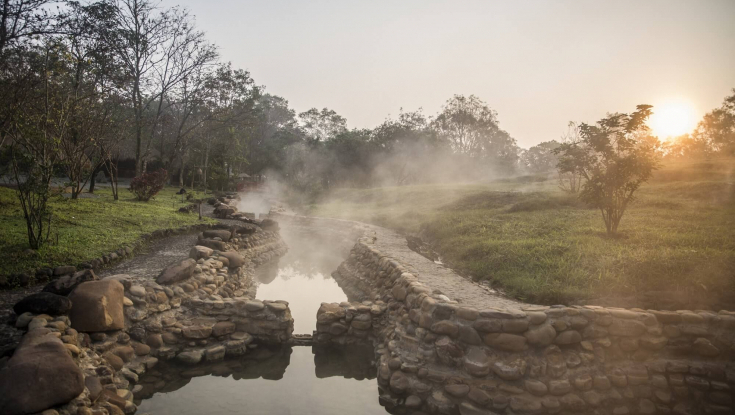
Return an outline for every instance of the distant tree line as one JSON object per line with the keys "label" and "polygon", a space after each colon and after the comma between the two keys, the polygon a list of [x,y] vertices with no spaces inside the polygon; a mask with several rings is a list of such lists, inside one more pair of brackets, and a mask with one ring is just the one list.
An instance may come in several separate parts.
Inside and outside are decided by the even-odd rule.
{"label": "distant tree line", "polygon": [[[216,46],[207,40],[186,9],[161,7],[155,0],[102,0],[94,1],[5,0],[0,9],[0,174],[14,182],[27,223],[30,246],[37,248],[46,239],[51,221],[47,203],[53,180],[62,177],[74,200],[84,191],[94,192],[96,177],[103,173],[110,182],[116,200],[118,176],[139,177],[146,172],[165,170],[168,182],[205,190],[229,189],[241,175],[276,175],[296,190],[312,196],[335,186],[399,185],[440,181],[468,181],[508,175],[550,171],[560,160],[553,150],[564,143],[550,141],[523,151],[509,134],[498,126],[498,114],[477,96],[452,96],[435,116],[425,116],[422,111],[402,112],[371,129],[348,129],[344,118],[331,109],[313,109],[297,114],[282,97],[272,95],[254,81],[249,72],[220,60]],[[733,153],[735,94],[720,108],[707,115],[693,135],[677,139],[666,151],[673,155]],[[580,189],[581,172],[560,172],[560,179],[575,191]],[[580,140],[578,125],[572,125],[566,141]]]}
{"label": "distant tree line", "polygon": [[84,191],[94,192],[96,178],[103,174],[111,182],[114,199],[118,200],[118,176],[139,177],[148,171],[165,171],[170,182],[202,189],[228,189],[241,173],[277,175],[295,189],[313,194],[334,186],[414,183],[429,180],[471,179],[507,173],[516,167],[520,150],[509,134],[498,127],[497,114],[476,96],[454,96],[436,117],[426,117],[420,111],[400,113],[396,119],[390,118],[374,129],[347,129],[345,119],[332,110],[316,108],[297,114],[284,98],[268,94],[263,86],[257,85],[248,72],[221,61],[216,48],[195,25],[187,9],[162,7],[154,0],[55,1],[47,0],[6,0],[0,10],[0,176],[15,186],[27,223],[30,246],[37,249],[47,238],[52,219],[47,204],[53,181],[61,178],[75,200]]}

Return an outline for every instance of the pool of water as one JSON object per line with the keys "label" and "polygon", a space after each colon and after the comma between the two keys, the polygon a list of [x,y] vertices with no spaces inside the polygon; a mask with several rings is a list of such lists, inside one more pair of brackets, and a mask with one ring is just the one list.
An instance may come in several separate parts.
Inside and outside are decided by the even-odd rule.
{"label": "pool of water", "polygon": [[359,415],[386,414],[385,410],[379,403],[374,361],[371,349],[338,349],[297,346],[272,349],[260,348],[250,352],[243,358],[193,368],[184,366],[161,364],[141,377],[140,382],[144,389],[136,395],[139,405],[138,414],[167,415],[209,414],[214,415],[243,414],[308,414],[355,414]]}
{"label": "pool of water", "polygon": [[[163,362],[142,376],[139,383],[144,388],[135,394],[139,414],[163,415],[296,414],[314,415],[349,414],[363,415],[386,414],[386,410],[380,405],[378,384],[376,379],[375,352],[370,344],[360,347],[337,348],[321,346],[268,347],[260,345],[240,358],[198,365],[193,367]],[[288,300],[297,334],[312,333],[316,326],[316,313],[322,302],[345,302],[348,298],[330,275],[347,256],[354,241],[353,235],[336,235],[327,229],[299,228],[284,227],[280,232],[289,249],[288,253],[276,261],[260,266],[256,271],[256,299]]]}
{"label": "pool of water", "polygon": [[269,300],[285,300],[289,302],[289,307],[294,320],[294,334],[311,334],[316,327],[316,313],[322,302],[335,303],[347,301],[347,297],[331,276],[347,255],[344,244],[337,244],[327,236],[308,233],[296,229],[282,228],[280,234],[290,250],[277,261],[262,266],[256,271],[255,280],[258,285],[255,298]]}

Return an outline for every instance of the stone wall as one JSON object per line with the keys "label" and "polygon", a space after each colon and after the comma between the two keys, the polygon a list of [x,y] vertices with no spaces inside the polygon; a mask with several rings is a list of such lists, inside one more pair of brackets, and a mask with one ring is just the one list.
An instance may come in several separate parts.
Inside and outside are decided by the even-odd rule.
{"label": "stone wall", "polygon": [[[402,264],[376,249],[372,238],[360,238],[349,257],[334,275],[342,287],[360,300],[382,301],[387,307],[382,319],[380,362],[378,374],[382,402],[395,413],[417,411],[452,414],[539,414],[567,412],[608,414],[652,414],[656,413],[733,414],[733,389],[735,385],[735,313],[724,311],[685,310],[674,312],[582,306],[523,307],[512,309],[465,307],[424,285]],[[323,306],[319,316],[332,315],[327,326],[317,327],[317,336],[325,341],[340,340],[348,333],[361,333],[350,326],[342,335],[333,333],[343,330],[350,304]]]}
{"label": "stone wall", "polygon": [[58,365],[73,366],[77,370],[49,370],[58,380],[67,377],[84,380],[84,384],[73,388],[27,383],[18,394],[0,396],[0,413],[16,414],[35,412],[54,406],[49,414],[133,413],[137,410],[132,398],[143,388],[138,383],[140,377],[163,359],[185,364],[219,361],[228,356],[242,356],[260,344],[278,344],[288,342],[293,331],[293,321],[287,302],[255,300],[252,276],[256,266],[283,255],[287,248],[278,233],[251,223],[218,227],[203,230],[187,259],[167,266],[159,275],[114,275],[101,280],[89,269],[50,283],[42,293],[31,295],[16,305],[16,327],[29,330],[12,358],[0,360],[0,383],[12,383],[12,379],[40,370],[45,364],[43,358],[23,359],[24,355],[39,356],[33,349],[38,341],[25,341],[41,337],[49,350],[62,353],[72,359],[68,362],[49,355]]}
{"label": "stone wall", "polygon": [[317,313],[317,326],[313,336],[317,344],[330,344],[345,345],[370,343],[384,336],[383,330],[387,327],[384,317],[387,307],[381,300],[374,303],[366,301],[362,303],[322,303]]}

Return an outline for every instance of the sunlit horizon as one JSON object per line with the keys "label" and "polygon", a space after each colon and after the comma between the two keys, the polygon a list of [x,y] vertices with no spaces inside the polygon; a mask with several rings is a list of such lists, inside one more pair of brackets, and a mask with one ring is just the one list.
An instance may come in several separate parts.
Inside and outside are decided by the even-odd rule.
{"label": "sunlit horizon", "polygon": [[667,99],[658,104],[653,106],[653,114],[649,120],[648,125],[656,136],[662,140],[666,140],[684,135],[690,133],[696,128],[698,120],[702,115],[698,114],[689,100],[680,98],[674,99]]}

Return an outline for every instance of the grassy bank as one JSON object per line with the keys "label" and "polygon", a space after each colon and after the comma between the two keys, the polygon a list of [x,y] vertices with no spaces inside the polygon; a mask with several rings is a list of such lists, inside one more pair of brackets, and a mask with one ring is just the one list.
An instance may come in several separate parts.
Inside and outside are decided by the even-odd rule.
{"label": "grassy bank", "polygon": [[652,181],[640,190],[637,201],[630,207],[622,221],[620,234],[612,239],[606,235],[599,211],[590,209],[557,188],[554,178],[527,177],[478,185],[444,185],[373,189],[340,189],[323,203],[310,207],[310,214],[356,219],[389,227],[403,232],[420,234],[454,268],[479,280],[489,280],[512,296],[526,301],[545,304],[583,302],[627,305],[631,297],[637,305],[645,293],[665,291],[668,298],[693,305],[716,307],[731,303],[735,285],[735,164],[732,159],[711,162],[667,164],[658,172]]}
{"label": "grassy bank", "polygon": [[93,197],[73,200],[59,196],[50,199],[50,207],[53,214],[51,235],[53,242],[44,246],[37,252],[26,252],[28,248],[26,229],[21,209],[14,190],[0,186],[0,250],[3,259],[0,263],[0,275],[24,272],[43,267],[53,267],[59,265],[75,265],[87,260],[106,254],[121,247],[138,241],[141,235],[160,229],[175,228],[200,222],[197,214],[181,214],[176,211],[189,202],[181,203],[181,197],[174,194],[179,188],[165,188],[150,202],[138,202],[126,189],[121,189],[120,200],[114,201],[110,189],[98,189]]}

